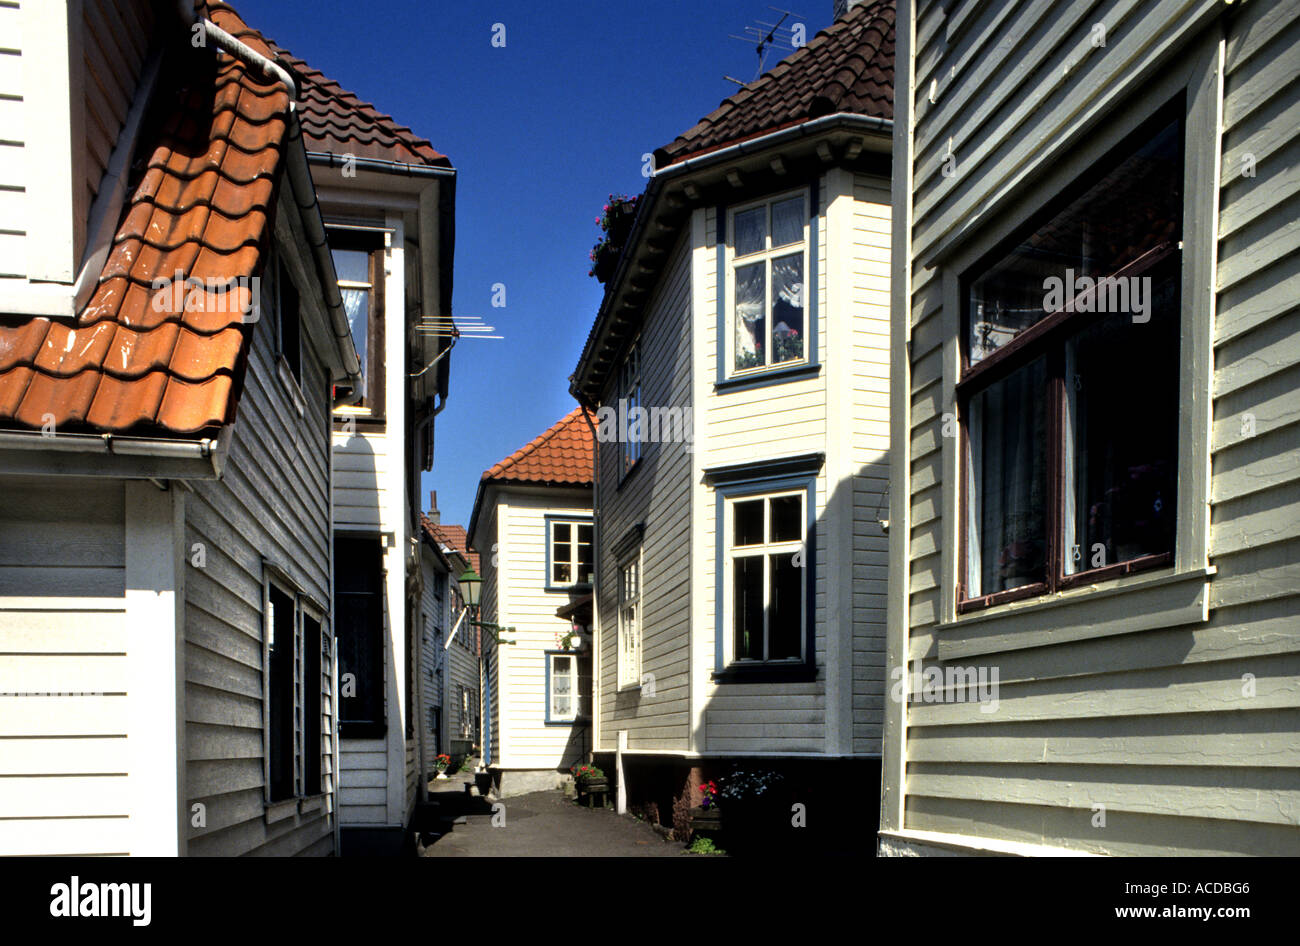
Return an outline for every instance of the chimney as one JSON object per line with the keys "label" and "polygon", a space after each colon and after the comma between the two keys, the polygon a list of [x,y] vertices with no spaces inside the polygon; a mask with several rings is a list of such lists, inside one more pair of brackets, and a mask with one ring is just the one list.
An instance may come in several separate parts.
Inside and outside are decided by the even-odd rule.
{"label": "chimney", "polygon": [[834,0],[834,19],[838,20],[845,16],[852,9],[861,4],[865,0]]}
{"label": "chimney", "polygon": [[432,525],[440,525],[440,515],[438,507],[436,490],[432,490],[430,494],[429,510],[426,516]]}

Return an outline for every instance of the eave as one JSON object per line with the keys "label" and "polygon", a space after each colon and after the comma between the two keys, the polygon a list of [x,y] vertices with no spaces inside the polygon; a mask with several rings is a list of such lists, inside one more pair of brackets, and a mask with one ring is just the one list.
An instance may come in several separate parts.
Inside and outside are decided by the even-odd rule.
{"label": "eave", "polygon": [[695,208],[731,204],[758,194],[804,183],[834,166],[889,176],[893,126],[890,120],[853,113],[836,113],[753,137],[688,158],[655,171],[640,201],[629,238],[606,292],[570,384],[570,393],[589,409],[599,403],[613,366],[640,325],[681,231]]}

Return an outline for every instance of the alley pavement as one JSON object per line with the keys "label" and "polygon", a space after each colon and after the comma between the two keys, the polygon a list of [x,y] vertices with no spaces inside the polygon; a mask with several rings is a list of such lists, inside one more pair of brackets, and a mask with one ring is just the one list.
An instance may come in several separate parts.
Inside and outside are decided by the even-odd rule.
{"label": "alley pavement", "polygon": [[556,790],[499,799],[466,794],[457,780],[444,790],[431,792],[431,799],[457,822],[445,824],[450,830],[423,846],[422,857],[530,857],[661,857],[684,856],[684,844],[664,840],[651,826],[628,817],[618,815],[611,809],[586,809]]}

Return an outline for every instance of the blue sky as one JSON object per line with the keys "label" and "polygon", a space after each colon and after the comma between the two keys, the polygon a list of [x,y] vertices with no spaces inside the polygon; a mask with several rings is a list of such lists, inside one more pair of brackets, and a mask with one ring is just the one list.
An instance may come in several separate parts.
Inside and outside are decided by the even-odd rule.
{"label": "blue sky", "polygon": [[[673,0],[550,4],[515,2],[426,3],[256,0],[235,0],[247,22],[414,131],[450,157],[458,170],[453,314],[495,324],[505,341],[462,340],[453,352],[449,404],[437,421],[434,471],[424,475],[424,497],[436,488],[444,522],[467,523],[481,472],[537,435],[574,407],[567,384],[599,305],[602,287],[588,275],[588,254],[599,233],[595,220],[609,194],[642,192],[641,155],[671,140],[738,88],[722,76],[752,80],[758,59],[752,46],[729,38],[751,24],[776,18],[765,0]],[[810,38],[832,21],[832,0],[808,0],[794,7]],[[492,286],[506,285],[506,307],[492,308]],[[495,23],[505,24],[505,48],[491,46]],[[773,49],[765,62],[769,69],[786,52]]]}

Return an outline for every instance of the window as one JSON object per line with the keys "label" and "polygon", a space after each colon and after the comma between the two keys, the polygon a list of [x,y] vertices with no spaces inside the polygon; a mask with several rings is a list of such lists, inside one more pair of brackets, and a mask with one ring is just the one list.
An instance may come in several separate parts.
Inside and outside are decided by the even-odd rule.
{"label": "window", "polygon": [[296,793],[294,703],[295,689],[295,651],[297,623],[297,612],[293,596],[272,583],[269,590],[269,603],[267,653],[269,710],[268,719],[269,801],[274,802],[294,797]]}
{"label": "window", "polygon": [[318,617],[304,610],[302,622],[303,628],[303,717],[304,747],[303,794],[309,796],[323,792],[322,773],[322,759],[324,751],[322,724],[324,680],[323,645],[322,624]]}
{"label": "window", "polygon": [[634,556],[622,564],[619,569],[618,622],[618,656],[617,685],[619,689],[638,686],[640,682],[641,668],[640,577],[640,554],[638,549]]}
{"label": "window", "polygon": [[384,249],[380,237],[371,231],[331,230],[329,237],[340,293],[362,369],[361,398],[354,407],[375,417],[382,416],[384,400],[383,377],[384,366],[383,297],[384,271]]}
{"label": "window", "polygon": [[549,534],[549,585],[553,587],[565,587],[579,585],[589,585],[592,581],[594,564],[593,541],[593,524],[588,520],[560,520],[547,518]]}
{"label": "window", "polygon": [[383,614],[383,548],[379,537],[335,535],[335,621],[338,649],[340,684],[340,734],[349,737],[377,737],[386,734]]}
{"label": "window", "polygon": [[640,418],[642,412],[633,410],[641,406],[640,349],[638,338],[631,346],[621,370],[618,390],[621,403],[620,415],[630,418],[625,430],[620,424],[621,442],[621,459],[620,476],[626,476],[640,459],[642,451],[642,440],[647,432],[641,429],[641,424],[633,418]]}
{"label": "window", "polygon": [[[328,751],[323,735],[324,694],[328,688],[327,641],[322,628],[323,611],[294,591],[280,573],[268,573],[265,580],[264,651],[265,678],[264,682],[265,796],[266,803],[284,802],[298,797],[319,795],[323,790],[323,757]],[[293,809],[278,806],[276,818],[289,816]]]}
{"label": "window", "polygon": [[472,734],[471,707],[471,691],[469,687],[461,684],[460,689],[461,698],[460,703],[460,730],[462,738],[470,738]]}
{"label": "window", "polygon": [[732,209],[726,229],[731,235],[727,278],[730,304],[731,372],[737,373],[795,364],[807,361],[806,284],[809,210],[805,192]]}
{"label": "window", "polygon": [[1138,130],[1095,166],[1007,248],[965,278],[965,356],[956,396],[964,437],[962,577],[958,590],[959,610],[968,610],[1170,563],[1174,551],[1179,413],[1180,300],[1184,141],[1181,102]]}
{"label": "window", "polygon": [[546,723],[569,722],[589,718],[590,712],[591,661],[588,656],[570,652],[548,652],[544,655],[547,662],[547,704]]}
{"label": "window", "polygon": [[300,296],[281,255],[277,254],[274,265],[275,277],[277,352],[284,360],[292,377],[301,386],[302,378]]}
{"label": "window", "polygon": [[802,556],[806,517],[804,490],[775,494],[732,498],[726,502],[723,526],[726,537],[726,582],[724,590],[730,630],[730,658],[733,663],[803,661],[808,600]]}
{"label": "window", "polygon": [[576,656],[572,654],[548,654],[548,706],[547,721],[574,720],[577,715],[577,685]]}

